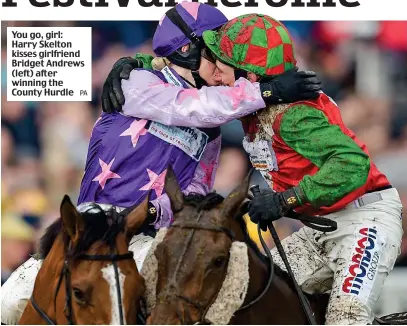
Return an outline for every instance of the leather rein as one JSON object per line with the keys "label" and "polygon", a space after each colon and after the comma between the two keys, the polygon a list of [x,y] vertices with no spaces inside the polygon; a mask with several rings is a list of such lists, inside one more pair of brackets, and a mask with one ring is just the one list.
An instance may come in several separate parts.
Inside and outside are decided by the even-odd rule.
{"label": "leather rein", "polygon": [[[270,222],[269,229],[280,255],[286,267],[287,271],[293,282],[296,292],[308,321],[312,325],[317,325],[314,315],[309,302],[297,283],[278,235],[274,227],[273,223]],[[179,224],[175,222],[169,227],[176,227],[193,230],[189,237],[183,253],[178,261],[180,265],[192,240],[193,235],[195,230],[205,230],[225,233],[232,241],[235,241],[235,235],[231,229],[223,227],[212,227],[199,225],[199,221],[201,216],[200,212],[195,223],[185,223]],[[252,306],[261,300],[268,291],[272,283],[274,272],[274,264],[272,255],[261,233],[260,224],[257,228],[259,238],[263,249],[268,259],[268,263],[269,275],[263,291],[257,297],[248,303],[240,307],[236,312],[244,310]],[[323,232],[331,232],[337,229],[337,222],[321,217],[312,217],[300,215],[296,215],[293,211],[287,217],[300,220],[304,225]],[[201,320],[195,324],[212,324],[204,318],[215,298],[206,307],[188,297],[176,293],[176,297],[182,299],[196,308],[201,313]],[[253,186],[249,189],[253,192],[253,196],[248,194],[248,199],[253,199],[253,197],[260,193],[259,186]]]}
{"label": "leather rein", "polygon": [[[120,288],[118,267],[117,266],[117,261],[131,259],[133,259],[133,252],[128,252],[120,255],[112,252],[110,255],[93,255],[81,254],[76,257],[77,260],[98,261],[111,261],[114,267],[115,274],[116,288],[118,299],[118,305],[120,320],[120,324],[124,326],[124,321],[122,301],[122,296]],[[60,274],[54,297],[54,303],[55,315],[56,313],[56,300],[63,278],[65,281],[65,285],[66,297],[65,301],[64,314],[70,326],[75,324],[72,308],[71,283],[71,273],[68,264],[68,259],[66,255],[65,257],[64,265]],[[34,298],[34,294],[32,294],[30,300],[31,304],[41,317],[46,321],[48,325],[56,325],[58,324],[44,312],[37,303]]]}

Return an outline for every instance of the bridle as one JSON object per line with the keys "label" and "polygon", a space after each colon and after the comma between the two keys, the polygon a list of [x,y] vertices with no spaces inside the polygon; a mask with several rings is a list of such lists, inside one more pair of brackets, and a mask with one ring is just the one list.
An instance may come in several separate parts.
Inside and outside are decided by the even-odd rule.
{"label": "bridle", "polygon": [[[119,275],[117,261],[131,259],[133,259],[133,252],[128,252],[124,254],[117,254],[117,250],[113,244],[110,244],[111,252],[113,253],[106,255],[94,255],[80,254],[74,258],[76,260],[99,261],[111,261],[114,267],[117,294],[119,303],[118,305],[120,320],[120,324],[124,326],[124,321],[122,299],[119,280]],[[56,300],[63,278],[65,281],[65,285],[66,297],[65,301],[64,314],[70,326],[75,324],[72,308],[71,285],[71,274],[68,262],[69,258],[65,256],[64,264],[60,275],[54,297],[54,303],[55,315],[56,313]],[[43,319],[50,325],[57,325],[57,323],[48,316],[39,306],[36,302],[32,293],[30,300],[34,308]]]}
{"label": "bridle", "polygon": [[[266,285],[263,290],[258,296],[248,303],[240,307],[237,311],[241,311],[250,307],[262,299],[263,297],[268,291],[272,282],[274,273],[274,265],[272,255],[267,245],[262,236],[260,226],[258,226],[258,234],[263,248],[268,258],[269,266],[269,274],[268,279]],[[220,232],[225,233],[232,241],[235,241],[235,237],[233,232],[231,229],[222,227],[207,227],[196,224],[189,223],[185,224],[178,224],[174,223],[169,227],[177,227],[186,229],[199,230],[206,230],[216,232]],[[200,312],[201,316],[201,321],[195,324],[211,324],[206,319],[205,321],[205,316],[211,305],[214,302],[215,298],[205,307],[205,306],[185,296],[178,294],[174,295],[192,305]],[[179,262],[182,262],[182,259],[186,252],[184,249],[184,255],[180,257]],[[226,276],[226,272],[223,278],[223,280]],[[190,247],[188,245],[186,248]],[[224,282],[222,280],[221,284]],[[220,290],[220,286],[218,290]]]}
{"label": "bridle", "polygon": [[[192,240],[195,230],[204,230],[223,233],[227,235],[233,243],[235,240],[235,236],[233,231],[229,228],[218,226],[207,226],[199,224],[200,219],[203,212],[199,210],[196,221],[191,223],[179,223],[175,222],[168,228],[175,227],[185,229],[190,229],[193,231],[190,233],[183,251],[178,260],[176,268],[173,274],[173,278],[171,281],[174,289],[176,286],[176,276],[184,259],[184,258]],[[267,245],[262,236],[260,226],[258,226],[258,233],[261,243],[269,262],[269,275],[266,286],[258,296],[247,304],[240,307],[237,311],[240,311],[248,308],[261,300],[268,291],[272,282],[274,271],[274,265],[272,255]],[[197,309],[201,316],[201,320],[195,324],[211,324],[205,317],[210,307],[216,299],[216,295],[209,304],[204,305],[188,297],[175,292],[174,296],[183,300]],[[227,272],[226,271],[221,282],[218,291],[219,291]],[[180,316],[178,316],[181,320]]]}
{"label": "bridle", "polygon": [[[280,255],[294,284],[294,286],[308,321],[312,325],[316,325],[314,314],[307,299],[297,283],[288,261],[280,240],[272,223],[269,224],[269,229]],[[176,227],[193,230],[189,235],[187,242],[182,254],[179,258],[172,282],[175,284],[175,278],[178,271],[196,230],[205,230],[224,233],[234,242],[235,238],[233,231],[230,228],[198,225],[203,211],[198,212],[197,220],[193,223],[181,223],[174,222],[170,227]],[[261,293],[250,302],[240,307],[236,312],[244,310],[252,306],[261,300],[268,291],[272,282],[274,274],[274,264],[272,255],[262,235],[260,225],[258,223],[257,228],[258,235],[263,249],[268,259],[269,274],[266,285]],[[331,232],[337,229],[336,222],[323,217],[314,216],[310,217],[301,215],[297,215],[291,211],[288,217],[298,219],[307,226],[323,232]],[[205,306],[195,301],[190,298],[176,293],[175,296],[185,301],[195,307],[201,313],[201,320],[195,324],[212,324],[205,319],[205,315],[216,298],[216,295],[209,304]],[[247,194],[249,200],[260,193],[259,186],[249,187],[254,196]],[[223,279],[227,276],[225,272]]]}

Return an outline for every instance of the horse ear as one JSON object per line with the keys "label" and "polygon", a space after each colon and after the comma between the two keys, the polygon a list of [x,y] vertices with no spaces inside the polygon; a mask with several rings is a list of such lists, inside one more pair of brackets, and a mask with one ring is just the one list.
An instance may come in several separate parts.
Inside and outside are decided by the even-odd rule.
{"label": "horse ear", "polygon": [[255,169],[254,168],[250,169],[250,170],[243,183],[235,188],[228,196],[225,200],[224,199],[223,206],[222,215],[226,217],[227,218],[232,217],[235,212],[240,206],[241,204],[247,196],[249,189],[250,180],[253,173]]}
{"label": "horse ear", "polygon": [[80,232],[84,231],[84,222],[82,216],[78,212],[75,207],[72,203],[69,196],[65,195],[61,203],[60,209],[60,213],[63,224],[63,227],[71,239],[74,243],[79,237]]}
{"label": "horse ear", "polygon": [[145,221],[147,217],[148,213],[148,205],[151,191],[149,191],[146,197],[141,204],[140,204],[131,211],[126,217],[126,222],[125,231],[126,237],[130,240],[136,233]]}
{"label": "horse ear", "polygon": [[170,199],[171,207],[174,213],[179,211],[183,209],[184,203],[183,194],[176,178],[175,174],[171,165],[169,165],[167,169],[167,171],[165,179],[165,186],[164,186],[166,193]]}

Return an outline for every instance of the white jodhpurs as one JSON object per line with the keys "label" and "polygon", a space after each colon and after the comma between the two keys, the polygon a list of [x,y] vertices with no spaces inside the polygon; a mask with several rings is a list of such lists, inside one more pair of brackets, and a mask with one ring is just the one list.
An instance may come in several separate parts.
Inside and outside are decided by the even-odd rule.
{"label": "white jodhpurs", "polygon": [[[386,278],[392,269],[400,252],[403,231],[401,217],[402,205],[397,190],[393,188],[373,194],[380,194],[381,200],[372,202],[373,195],[369,194],[361,197],[362,200],[357,200],[341,211],[324,216],[337,222],[338,228],[335,232],[325,233],[304,227],[282,241],[283,246],[297,281],[304,291],[308,293],[322,293],[331,292],[330,298],[326,314],[326,324],[368,324],[373,322],[374,316],[372,311],[379,296]],[[274,260],[282,269],[286,270],[277,250],[275,247],[272,252]]]}
{"label": "white jodhpurs", "polygon": [[[14,271],[1,288],[1,322],[8,325],[16,325],[20,319],[31,296],[33,290],[36,277],[43,261],[31,258],[19,267],[19,268]],[[141,270],[143,262],[154,239],[154,238],[142,234],[134,236],[130,242],[129,248],[134,254],[134,258],[139,271]]]}

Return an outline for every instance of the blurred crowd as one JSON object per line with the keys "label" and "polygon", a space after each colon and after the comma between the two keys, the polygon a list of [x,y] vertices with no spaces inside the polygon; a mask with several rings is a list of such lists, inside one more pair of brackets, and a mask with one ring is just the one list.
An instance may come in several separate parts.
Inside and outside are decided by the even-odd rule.
{"label": "blurred crowd", "polygon": [[[114,62],[119,58],[141,52],[153,54],[150,41],[157,23],[151,22],[2,22],[1,86],[2,90],[1,107],[1,161],[2,165],[1,232],[1,269],[2,283],[17,266],[33,253],[43,229],[59,215],[59,205],[64,194],[68,194],[75,203],[85,164],[88,143],[93,125],[101,111],[100,94],[103,83]],[[386,174],[394,186],[398,188],[405,207],[407,207],[407,175],[404,170],[407,165],[407,41],[407,22],[299,22],[291,21],[286,23],[295,40],[297,58],[300,69],[315,70],[323,81],[324,91],[336,101],[341,109],[344,121],[367,145],[377,166]],[[93,98],[92,102],[6,102],[6,26],[93,26]],[[235,121],[223,126],[223,148],[214,189],[225,196],[242,181],[248,171],[250,164],[241,144],[243,133],[239,122]],[[302,226],[290,220],[280,220],[277,224],[279,236],[283,238]],[[403,252],[396,266],[407,266],[407,233],[403,243]],[[260,175],[256,173],[253,182],[265,187]],[[272,240],[266,235],[268,243],[273,246]]]}

